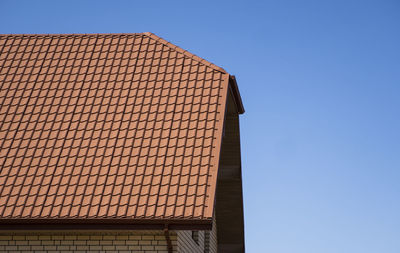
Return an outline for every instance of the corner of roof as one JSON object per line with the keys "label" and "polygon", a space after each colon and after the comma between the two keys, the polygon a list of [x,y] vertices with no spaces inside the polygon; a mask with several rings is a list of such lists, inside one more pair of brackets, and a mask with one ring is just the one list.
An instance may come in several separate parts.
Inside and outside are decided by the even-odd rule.
{"label": "corner of roof", "polygon": [[182,47],[177,46],[158,36],[150,32],[144,32],[142,34],[151,38],[165,45],[178,52],[183,54],[188,57],[205,65],[213,69],[227,74],[227,71],[224,69],[190,52],[181,48]]}
{"label": "corner of roof", "polygon": [[243,114],[245,111],[241,96],[239,90],[238,85],[236,79],[237,78],[233,75],[229,75],[231,87],[236,105],[237,109],[239,114]]}

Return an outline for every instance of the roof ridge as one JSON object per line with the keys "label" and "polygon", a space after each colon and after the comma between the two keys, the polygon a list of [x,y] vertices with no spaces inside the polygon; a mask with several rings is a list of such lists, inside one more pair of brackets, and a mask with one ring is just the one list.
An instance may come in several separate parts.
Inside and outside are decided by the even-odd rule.
{"label": "roof ridge", "polygon": [[194,60],[223,73],[227,73],[226,70],[200,57],[178,46],[173,44],[166,40],[150,32],[144,32],[142,33],[82,33],[50,34],[52,33],[46,34],[0,34],[0,37],[10,37],[15,36],[15,37],[19,36],[23,37],[44,36],[52,37],[53,36],[119,36],[123,35],[130,36],[144,35],[149,37],[165,45],[178,52],[183,54],[188,57]]}
{"label": "roof ridge", "polygon": [[47,33],[39,34],[41,33],[35,34],[22,34],[15,33],[17,34],[0,34],[0,37],[15,36],[24,36],[28,37],[37,36],[100,36],[113,36],[128,35],[126,36],[133,35],[141,35],[145,33],[64,33],[51,33],[45,34]]}
{"label": "roof ridge", "polygon": [[178,46],[173,44],[166,40],[150,32],[144,32],[142,34],[151,38],[165,45],[178,52],[183,54],[191,59],[199,62],[215,70],[219,71],[223,73],[227,73],[228,72],[224,69],[190,52]]}

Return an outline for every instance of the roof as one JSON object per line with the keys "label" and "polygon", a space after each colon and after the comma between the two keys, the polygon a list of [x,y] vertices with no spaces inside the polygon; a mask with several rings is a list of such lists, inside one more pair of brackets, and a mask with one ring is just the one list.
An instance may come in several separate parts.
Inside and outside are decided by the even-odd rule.
{"label": "roof", "polygon": [[150,33],[133,34],[31,35],[0,35],[0,222],[41,221],[102,221],[106,220],[137,221],[211,221],[213,214],[218,166],[227,96],[230,76],[225,70],[194,55]]}

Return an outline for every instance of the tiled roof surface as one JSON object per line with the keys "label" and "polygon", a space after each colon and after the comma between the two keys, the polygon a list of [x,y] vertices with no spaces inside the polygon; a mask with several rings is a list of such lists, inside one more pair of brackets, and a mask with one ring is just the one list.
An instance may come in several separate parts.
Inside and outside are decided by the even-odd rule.
{"label": "tiled roof surface", "polygon": [[169,43],[150,33],[138,34],[48,35],[0,35],[0,219],[194,219],[207,220],[212,217],[217,172],[229,75],[222,69]]}

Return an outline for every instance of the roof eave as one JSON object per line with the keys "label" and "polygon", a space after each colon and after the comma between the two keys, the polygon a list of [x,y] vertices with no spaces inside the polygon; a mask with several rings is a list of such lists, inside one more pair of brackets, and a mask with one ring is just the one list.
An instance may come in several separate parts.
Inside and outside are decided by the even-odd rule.
{"label": "roof eave", "polygon": [[0,231],[9,230],[77,230],[75,229],[84,230],[162,230],[167,227],[171,230],[211,230],[212,226],[212,220],[204,219],[167,219],[163,220],[159,219],[114,219],[110,218],[100,219],[59,219],[48,219],[0,219]]}

